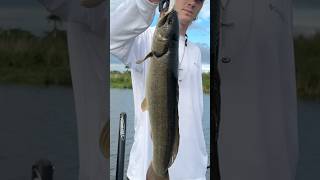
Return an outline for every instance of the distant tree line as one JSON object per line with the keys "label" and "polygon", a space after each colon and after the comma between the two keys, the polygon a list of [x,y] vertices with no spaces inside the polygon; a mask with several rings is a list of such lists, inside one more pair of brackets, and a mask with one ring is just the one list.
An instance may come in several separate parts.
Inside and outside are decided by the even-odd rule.
{"label": "distant tree line", "polygon": [[[71,77],[70,73],[67,40],[67,36],[65,31],[59,30],[58,25],[59,20],[55,17],[48,17],[48,20],[53,21],[53,28],[42,37],[38,37],[27,31],[20,29],[10,29],[8,30],[0,29],[0,82],[5,83],[32,84],[35,85],[71,85]],[[309,99],[320,98],[320,32],[312,37],[297,36],[294,39],[295,59],[296,67],[297,91],[300,98]],[[121,72],[111,72],[111,87],[116,88],[132,88],[130,76],[129,72],[119,73]],[[209,93],[210,87],[210,75],[203,73],[203,86],[204,92]]]}

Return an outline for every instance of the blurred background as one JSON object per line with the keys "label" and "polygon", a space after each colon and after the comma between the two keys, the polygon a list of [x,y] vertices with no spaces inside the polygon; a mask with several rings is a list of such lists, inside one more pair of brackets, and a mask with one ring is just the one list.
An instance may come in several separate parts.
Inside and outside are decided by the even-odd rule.
{"label": "blurred background", "polygon": [[0,179],[7,180],[14,180],[31,179],[31,168],[35,161],[44,158],[49,159],[56,167],[54,175],[54,179],[76,180],[78,175],[78,158],[77,131],[72,88],[68,57],[67,36],[60,18],[48,12],[37,0],[2,0],[0,3],[0,120],[1,124],[0,129]]}
{"label": "blurred background", "polygon": [[[1,0],[0,5],[0,144],[0,177],[4,180],[12,180],[31,179],[31,165],[40,158],[50,159],[55,165],[54,179],[65,180],[76,180],[78,175],[78,158],[77,131],[69,66],[66,34],[64,30],[65,25],[60,18],[50,13],[35,0]],[[299,101],[298,107],[300,154],[297,176],[297,180],[307,180],[320,179],[320,141],[315,140],[320,136],[320,120],[320,0],[294,0],[294,34],[297,88]],[[133,100],[131,86],[130,73],[115,57],[111,57],[111,116],[111,179],[114,179],[115,172],[118,132],[119,113],[125,111],[128,115],[128,122],[125,166],[127,166],[128,158],[133,138]],[[189,33],[190,40],[198,44],[202,53],[203,84],[205,92],[205,111],[203,120],[206,143],[208,148],[210,140],[209,115],[210,109],[209,105],[210,99],[209,89],[210,85],[209,75],[210,69],[210,34],[209,23],[210,12],[209,8],[210,1],[206,1],[206,5],[198,19],[192,26]],[[111,0],[111,14],[121,1],[117,0]]]}

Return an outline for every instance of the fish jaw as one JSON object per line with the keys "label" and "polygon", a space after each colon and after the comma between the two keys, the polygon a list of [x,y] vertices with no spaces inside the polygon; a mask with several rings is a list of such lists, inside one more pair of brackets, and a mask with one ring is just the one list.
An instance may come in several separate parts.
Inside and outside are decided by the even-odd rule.
{"label": "fish jaw", "polygon": [[170,2],[168,10],[166,13],[169,13],[174,10],[175,4],[175,0],[170,0]]}
{"label": "fish jaw", "polygon": [[177,13],[175,10],[171,11],[171,12],[160,18],[156,28],[155,31],[153,38],[152,49],[153,54],[157,57],[160,57],[166,53],[172,44],[173,43],[177,43],[179,40],[179,23]]}
{"label": "fish jaw", "polygon": [[156,174],[152,165],[152,163],[151,163],[147,171],[146,180],[169,180],[169,175],[167,170],[162,176],[160,176]]}

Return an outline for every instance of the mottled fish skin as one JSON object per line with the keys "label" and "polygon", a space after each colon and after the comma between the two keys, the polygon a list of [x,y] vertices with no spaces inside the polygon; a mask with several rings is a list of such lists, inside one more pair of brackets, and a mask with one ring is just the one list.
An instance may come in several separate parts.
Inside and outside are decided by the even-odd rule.
{"label": "mottled fish skin", "polygon": [[154,33],[152,45],[152,51],[149,55],[150,59],[149,67],[146,84],[146,98],[151,126],[153,146],[153,153],[152,166],[155,174],[168,180],[168,169],[172,164],[178,152],[179,140],[178,103],[179,92],[178,89],[178,59],[179,37],[179,24],[176,10],[172,10],[161,17],[158,23]]}

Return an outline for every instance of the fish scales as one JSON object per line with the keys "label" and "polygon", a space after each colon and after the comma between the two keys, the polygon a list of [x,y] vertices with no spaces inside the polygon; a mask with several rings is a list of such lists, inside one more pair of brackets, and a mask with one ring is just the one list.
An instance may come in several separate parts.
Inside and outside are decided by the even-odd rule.
{"label": "fish scales", "polygon": [[150,61],[147,75],[146,88],[146,99],[148,108],[153,145],[153,153],[152,166],[155,174],[161,177],[165,177],[168,176],[168,169],[172,164],[177,154],[179,143],[178,100],[179,95],[178,86],[178,59],[179,37],[179,26],[177,14],[175,10],[172,10],[162,17],[160,19],[155,30],[152,45],[152,51],[148,56],[150,57]]}

